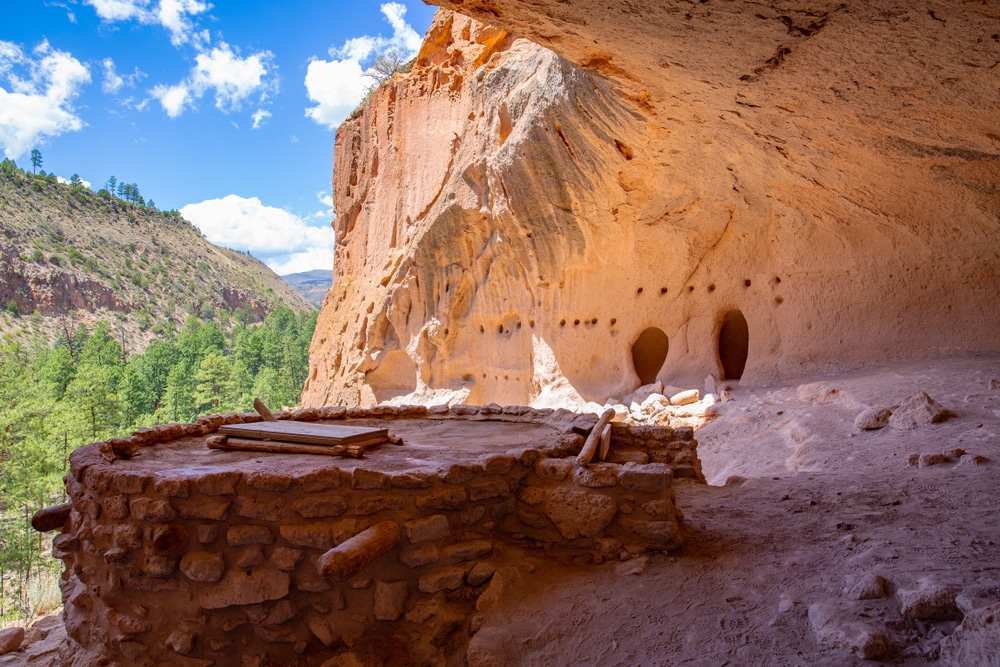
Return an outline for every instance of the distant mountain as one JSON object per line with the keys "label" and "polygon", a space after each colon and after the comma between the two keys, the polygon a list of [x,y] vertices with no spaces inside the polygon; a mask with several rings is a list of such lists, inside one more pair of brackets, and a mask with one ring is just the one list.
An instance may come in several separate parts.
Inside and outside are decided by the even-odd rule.
{"label": "distant mountain", "polygon": [[27,174],[7,159],[0,163],[0,334],[16,335],[28,329],[52,334],[66,327],[66,319],[90,322],[102,319],[112,320],[116,335],[131,344],[132,349],[141,349],[154,336],[177,327],[191,313],[206,319],[260,321],[279,304],[297,311],[312,310],[312,305],[260,261],[241,253],[213,245],[176,211],[164,212],[118,199],[103,190],[98,194],[80,185],[58,184],[53,176]]}
{"label": "distant mountain", "polygon": [[281,276],[283,280],[300,293],[304,298],[318,307],[322,306],[326,294],[332,283],[332,270],[313,270],[309,271]]}

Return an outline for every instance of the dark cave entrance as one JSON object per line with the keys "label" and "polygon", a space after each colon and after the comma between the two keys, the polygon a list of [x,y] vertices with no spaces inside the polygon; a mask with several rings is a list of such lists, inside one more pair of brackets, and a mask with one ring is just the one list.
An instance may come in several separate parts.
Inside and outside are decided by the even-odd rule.
{"label": "dark cave entrance", "polygon": [[631,350],[634,369],[639,377],[641,386],[655,382],[658,374],[662,368],[669,349],[669,340],[666,334],[658,328],[652,327],[644,330],[632,345]]}
{"label": "dark cave entrance", "polygon": [[738,310],[731,310],[725,314],[719,333],[718,353],[723,372],[723,379],[737,380],[742,377],[748,357],[749,339],[748,323],[743,314]]}

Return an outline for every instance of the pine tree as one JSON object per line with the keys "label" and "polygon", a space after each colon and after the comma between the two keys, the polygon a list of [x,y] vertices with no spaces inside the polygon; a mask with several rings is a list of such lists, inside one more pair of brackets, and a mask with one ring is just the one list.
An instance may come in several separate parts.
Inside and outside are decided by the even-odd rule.
{"label": "pine tree", "polygon": [[43,160],[41,152],[37,149],[32,149],[30,156],[31,161],[33,166],[33,174],[37,174],[37,170],[42,166]]}

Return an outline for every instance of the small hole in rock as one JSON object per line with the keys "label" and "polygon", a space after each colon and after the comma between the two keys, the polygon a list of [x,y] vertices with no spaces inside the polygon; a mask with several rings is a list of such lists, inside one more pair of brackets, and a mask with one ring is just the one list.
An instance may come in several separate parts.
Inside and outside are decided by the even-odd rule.
{"label": "small hole in rock", "polygon": [[744,282],[745,287],[750,287],[752,283],[753,282],[749,279],[745,279]]}
{"label": "small hole in rock", "polygon": [[775,304],[779,305],[783,303],[783,297],[779,296],[776,296],[774,302],[776,303]]}
{"label": "small hole in rock", "polygon": [[662,295],[667,293],[668,292],[668,288],[664,287],[660,289],[660,294]]}
{"label": "small hole in rock", "polygon": [[641,287],[639,287],[636,293],[639,294],[643,293],[643,288]]}
{"label": "small hole in rock", "polygon": [[574,325],[578,325],[580,324],[580,320],[579,319],[575,319],[577,320],[574,320]]}
{"label": "small hole in rock", "polygon": [[717,287],[713,284],[710,284],[708,287],[708,291],[710,292],[714,292],[716,288]]}

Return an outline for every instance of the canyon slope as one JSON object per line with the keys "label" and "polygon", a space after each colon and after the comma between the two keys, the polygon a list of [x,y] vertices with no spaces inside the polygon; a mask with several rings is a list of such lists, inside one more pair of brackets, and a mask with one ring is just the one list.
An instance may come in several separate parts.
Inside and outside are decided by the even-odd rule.
{"label": "canyon slope", "polygon": [[84,187],[56,183],[54,177],[32,176],[5,160],[0,166],[0,309],[0,332],[20,339],[35,331],[53,339],[68,326],[105,320],[115,322],[115,330],[130,350],[141,350],[155,337],[180,324],[191,312],[210,319],[217,313],[231,315],[241,311],[246,319],[260,321],[277,306],[287,306],[299,312],[313,309],[309,302],[259,261],[247,255],[211,244],[195,227],[176,212],[164,212],[126,202],[106,194],[97,194]]}
{"label": "canyon slope", "polygon": [[337,244],[334,280],[317,324],[303,404],[371,405],[378,402],[602,403],[656,379],[672,385],[700,386],[708,374],[753,385],[943,353],[1000,350],[1000,122],[1000,8],[990,2],[743,2],[451,0],[434,21],[412,71],[381,86],[336,135],[334,184]]}

